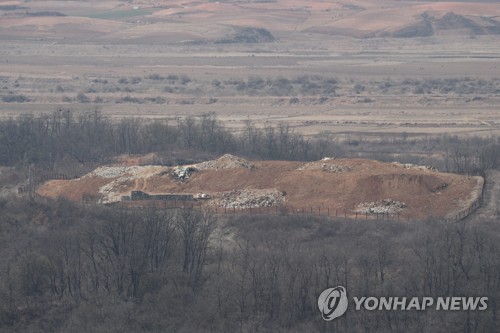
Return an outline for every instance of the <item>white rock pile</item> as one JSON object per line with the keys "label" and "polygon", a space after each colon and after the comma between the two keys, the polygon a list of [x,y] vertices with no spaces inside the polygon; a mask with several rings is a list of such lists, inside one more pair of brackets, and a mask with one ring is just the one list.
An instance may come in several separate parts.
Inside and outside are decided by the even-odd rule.
{"label": "white rock pile", "polygon": [[230,154],[226,154],[215,160],[206,161],[192,166],[198,170],[205,170],[209,169],[214,170],[220,170],[227,169],[242,168],[251,169],[255,168],[254,164],[242,158]]}
{"label": "white rock pile", "polygon": [[197,169],[195,167],[191,166],[177,166],[172,169],[172,172],[174,176],[181,180],[184,180],[189,178],[193,172],[197,171]]}
{"label": "white rock pile", "polygon": [[363,214],[388,214],[392,215],[401,212],[407,205],[403,202],[398,201],[391,199],[384,199],[377,202],[371,202],[361,203],[356,206],[355,212]]}
{"label": "white rock pile", "polygon": [[409,163],[406,163],[392,162],[393,165],[399,167],[406,169],[426,170],[427,170],[435,172],[438,172],[437,168],[436,168],[433,166],[425,166],[417,165]]}
{"label": "white rock pile", "polygon": [[221,207],[242,209],[249,208],[268,207],[275,206],[284,202],[285,198],[284,193],[276,189],[244,189],[232,191],[222,192],[213,194],[213,199],[212,204]]}
{"label": "white rock pile", "polygon": [[189,178],[193,172],[204,170],[220,170],[240,168],[252,169],[256,167],[250,162],[242,158],[230,154],[226,154],[215,160],[211,160],[203,162],[197,164],[176,166],[172,168],[172,175],[181,180],[185,180]]}
{"label": "white rock pile", "polygon": [[338,173],[347,172],[351,170],[349,167],[339,163],[333,163],[330,161],[334,161],[330,158],[326,159],[325,158],[320,161],[316,161],[307,163],[296,169],[299,170],[320,170],[328,172]]}

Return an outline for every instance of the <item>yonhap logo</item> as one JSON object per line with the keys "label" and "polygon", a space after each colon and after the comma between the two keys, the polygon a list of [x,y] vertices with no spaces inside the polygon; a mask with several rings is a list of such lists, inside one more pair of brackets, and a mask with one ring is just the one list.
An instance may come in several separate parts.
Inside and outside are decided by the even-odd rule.
{"label": "yonhap logo", "polygon": [[[424,311],[427,309],[432,308],[438,311],[484,311],[488,309],[488,297],[460,296],[461,297],[451,296],[434,298],[425,296],[424,297],[392,296],[386,297],[382,296],[378,297],[359,297],[353,296],[354,306],[353,311],[358,311],[362,310],[367,311]],[[318,299],[318,307],[325,321],[330,321],[341,316],[346,312],[348,305],[348,301],[346,289],[342,286],[338,286],[333,288],[328,288],[321,293]]]}
{"label": "yonhap logo", "polygon": [[320,295],[318,299],[318,306],[324,320],[329,321],[341,316],[346,312],[348,304],[347,293],[345,288],[341,286],[338,286],[334,288],[329,288],[323,291]]}

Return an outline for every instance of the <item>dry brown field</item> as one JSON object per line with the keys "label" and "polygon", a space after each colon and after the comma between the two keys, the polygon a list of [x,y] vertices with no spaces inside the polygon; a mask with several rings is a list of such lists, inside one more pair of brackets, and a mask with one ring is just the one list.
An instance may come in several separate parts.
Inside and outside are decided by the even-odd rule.
{"label": "dry brown field", "polygon": [[237,131],[249,120],[260,126],[287,122],[299,132],[309,135],[328,133],[343,135],[431,135],[444,133],[487,136],[500,134],[500,71],[499,64],[500,5],[494,2],[354,1],[290,1],[278,0],[268,2],[210,1],[0,1],[0,116],[7,117],[28,113],[49,113],[61,108],[82,111],[98,109],[110,117],[178,118],[212,112]]}

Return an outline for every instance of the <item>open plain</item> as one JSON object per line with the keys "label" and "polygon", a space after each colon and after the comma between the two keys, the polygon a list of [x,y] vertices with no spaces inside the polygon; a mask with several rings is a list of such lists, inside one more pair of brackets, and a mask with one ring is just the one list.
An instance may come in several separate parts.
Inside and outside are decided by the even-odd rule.
{"label": "open plain", "polygon": [[323,133],[339,134],[400,135],[424,136],[444,133],[487,136],[499,134],[500,50],[500,9],[495,2],[355,1],[277,1],[268,2],[210,1],[77,1],[0,1],[0,115],[7,117],[29,112],[48,113],[58,109],[87,110],[99,109],[109,117],[133,116],[176,119],[180,117],[214,113],[237,132],[249,120],[260,127],[285,122],[307,136]]}

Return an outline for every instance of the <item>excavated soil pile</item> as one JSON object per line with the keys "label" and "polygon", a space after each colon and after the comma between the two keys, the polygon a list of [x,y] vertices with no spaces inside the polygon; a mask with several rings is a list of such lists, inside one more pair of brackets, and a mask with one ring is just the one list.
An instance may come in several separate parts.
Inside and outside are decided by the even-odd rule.
{"label": "excavated soil pile", "polygon": [[237,157],[229,154],[226,154],[216,160],[208,161],[193,165],[194,168],[198,170],[219,170],[239,168],[252,169],[256,167],[250,162],[242,158]]}
{"label": "excavated soil pile", "polygon": [[349,167],[340,163],[336,163],[334,159],[330,158],[325,158],[320,161],[316,161],[304,164],[305,165],[300,166],[297,170],[319,170],[333,172],[337,173],[350,171]]}
{"label": "excavated soil pile", "polygon": [[190,194],[203,205],[239,209],[276,206],[286,206],[307,211],[312,208],[346,211],[350,214],[359,213],[377,213],[398,214],[415,218],[448,217],[468,209],[477,199],[482,192],[483,178],[441,173],[430,167],[381,162],[362,159],[336,159],[330,158],[308,163],[281,161],[250,161],[231,155],[225,155],[218,159],[197,164],[173,167],[157,166],[103,166],[78,179],[48,181],[37,190],[40,195],[50,197],[62,196],[75,201],[81,201],[83,196],[93,196],[104,204],[121,201],[123,196],[130,196],[131,192],[136,190],[151,194]]}

